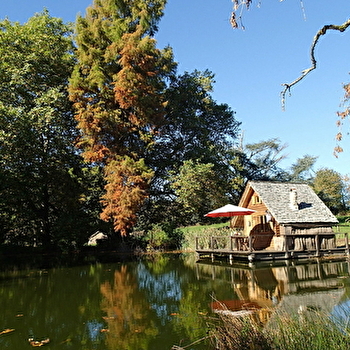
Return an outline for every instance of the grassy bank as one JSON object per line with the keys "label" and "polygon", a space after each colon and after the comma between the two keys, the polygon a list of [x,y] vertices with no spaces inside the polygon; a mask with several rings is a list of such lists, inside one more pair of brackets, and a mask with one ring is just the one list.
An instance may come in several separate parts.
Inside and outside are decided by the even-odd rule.
{"label": "grassy bank", "polygon": [[[206,244],[211,236],[229,236],[233,230],[228,228],[229,224],[229,219],[226,222],[209,225],[199,225],[176,228],[166,224],[155,224],[148,232],[138,232],[134,234],[135,244],[137,246],[144,250],[194,250],[196,246],[196,237],[199,237],[199,244],[203,243],[203,247],[209,245]],[[350,233],[350,223],[347,217],[339,217],[339,225],[333,228],[336,233]],[[344,239],[345,235],[337,235],[337,239]]]}
{"label": "grassy bank", "polygon": [[211,332],[213,345],[216,350],[241,350],[245,349],[256,350],[303,350],[307,349],[320,350],[345,350],[349,349],[350,343],[350,330],[348,324],[349,318],[340,322],[331,319],[329,316],[312,311],[306,311],[301,314],[292,315],[286,314],[277,314],[264,325],[259,324],[249,317],[234,317],[230,314],[220,315],[220,324]]}

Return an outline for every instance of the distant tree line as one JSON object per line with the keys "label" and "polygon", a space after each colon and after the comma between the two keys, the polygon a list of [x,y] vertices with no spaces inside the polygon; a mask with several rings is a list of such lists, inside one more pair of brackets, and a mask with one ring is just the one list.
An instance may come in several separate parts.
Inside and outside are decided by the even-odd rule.
{"label": "distant tree line", "polygon": [[118,1],[96,0],[87,10],[85,17],[80,16],[73,27],[50,15],[47,10],[35,15],[23,24],[11,22],[7,19],[0,22],[0,243],[21,246],[37,246],[46,249],[68,249],[81,247],[92,233],[100,230],[114,237],[128,236],[135,231],[147,232],[157,224],[173,228],[185,225],[205,222],[203,214],[228,202],[237,203],[247,180],[301,181],[310,183],[335,213],[348,209],[348,180],[330,169],[312,171],[316,158],[307,155],[297,160],[291,169],[285,170],[280,167],[285,147],[278,138],[245,145],[242,139],[239,123],[229,105],[217,103],[212,96],[215,75],[210,71],[178,73],[171,48],[157,49],[154,37],[165,6],[166,0],[148,0]]}

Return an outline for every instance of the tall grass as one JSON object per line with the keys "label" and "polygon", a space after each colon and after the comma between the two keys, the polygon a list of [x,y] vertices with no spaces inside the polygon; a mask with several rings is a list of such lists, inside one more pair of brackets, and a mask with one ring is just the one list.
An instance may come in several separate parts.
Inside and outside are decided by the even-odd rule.
{"label": "tall grass", "polygon": [[241,350],[245,349],[254,350],[304,350],[308,349],[317,350],[348,350],[350,347],[350,336],[349,329],[346,325],[335,322],[324,314],[313,311],[303,311],[301,314],[291,315],[284,313],[277,314],[264,325],[257,323],[252,317],[234,317],[228,313],[220,315],[221,323],[212,331],[213,347],[218,350]]}
{"label": "tall grass", "polygon": [[341,325],[334,322],[328,317],[325,314],[316,312],[304,312],[303,314],[296,316],[280,315],[275,327],[268,328],[267,331],[277,349],[284,350],[294,349],[297,350],[313,349],[318,350],[341,350],[349,349],[350,345],[350,335],[347,329]]}
{"label": "tall grass", "polygon": [[211,334],[212,336],[213,348],[217,350],[267,350],[272,349],[270,340],[263,331],[262,327],[255,322],[249,317],[242,317],[232,316],[227,313],[223,313],[219,315],[220,321],[220,325],[215,327]]}
{"label": "tall grass", "polygon": [[199,244],[201,244],[205,247],[208,247],[210,238],[212,236],[229,236],[232,229],[227,228],[227,223],[218,224],[203,226],[193,226],[180,229],[184,235],[184,240],[182,246],[183,249],[188,250],[194,250],[196,246],[196,237],[200,238],[199,239]]}

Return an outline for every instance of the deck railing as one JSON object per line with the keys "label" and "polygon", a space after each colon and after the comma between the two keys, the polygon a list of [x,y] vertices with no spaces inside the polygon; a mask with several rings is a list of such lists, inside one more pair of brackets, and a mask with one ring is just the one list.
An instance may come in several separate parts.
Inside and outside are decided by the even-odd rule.
{"label": "deck railing", "polygon": [[[234,235],[232,236],[224,236],[196,237],[196,250],[224,251],[228,252],[243,251],[251,252],[268,250],[279,251],[284,251],[287,255],[294,251],[313,251],[316,256],[320,256],[323,251],[343,251],[349,255],[349,244],[348,233],[320,233],[318,234],[298,234],[282,235],[274,238],[274,246],[270,245],[272,238],[270,235],[270,242],[266,241],[264,247],[264,243],[256,244],[259,239],[261,240],[266,239],[266,234],[254,234],[247,237]],[[278,247],[276,247],[276,238],[278,241]]]}

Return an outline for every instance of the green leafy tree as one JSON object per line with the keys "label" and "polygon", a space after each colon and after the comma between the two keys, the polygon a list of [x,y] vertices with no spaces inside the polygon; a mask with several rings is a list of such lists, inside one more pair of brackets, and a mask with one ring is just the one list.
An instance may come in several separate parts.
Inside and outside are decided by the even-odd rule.
{"label": "green leafy tree", "polygon": [[152,146],[157,131],[164,121],[166,99],[164,95],[165,81],[172,73],[175,68],[171,48],[160,50],[156,48],[156,42],[153,36],[157,30],[157,25],[163,13],[166,0],[96,0],[88,9],[85,17],[78,17],[76,26],[77,62],[70,83],[69,92],[76,111],[76,118],[81,134],[77,144],[82,149],[85,160],[102,165],[105,169],[106,192],[103,197],[104,208],[101,217],[112,222],[115,230],[123,235],[127,235],[135,222],[136,214],[147,197],[151,171],[144,170],[143,159],[148,148]]}
{"label": "green leafy tree", "polygon": [[216,175],[213,164],[202,164],[188,159],[180,168],[179,173],[172,178],[171,186],[174,190],[177,197],[177,200],[183,208],[181,212],[184,221],[188,223],[195,223],[202,222],[204,214],[216,207],[222,206],[227,203],[226,188],[217,180],[219,179]]}
{"label": "green leafy tree", "polygon": [[312,181],[314,177],[314,173],[312,169],[317,159],[318,158],[313,156],[307,155],[306,155],[301,158],[298,158],[296,162],[292,164],[290,171],[289,178],[290,181],[294,181],[307,182],[307,183],[312,182]]}
{"label": "green leafy tree", "polygon": [[312,186],[316,193],[324,202],[331,210],[335,215],[346,210],[346,201],[344,195],[346,189],[346,185],[343,180],[342,176],[337,172],[331,169],[327,168],[322,168],[316,172],[316,174]]}
{"label": "green leafy tree", "polygon": [[230,197],[238,200],[240,198],[245,188],[246,182],[250,180],[275,181],[297,181],[299,182],[312,181],[312,168],[317,158],[307,155],[299,159],[293,164],[289,170],[283,169],[280,164],[286,157],[285,150],[287,145],[281,143],[279,139],[276,138],[245,145],[242,138],[239,146],[231,149],[226,155],[226,164],[228,164],[230,171],[229,175],[230,183],[229,188],[237,194]]}
{"label": "green leafy tree", "polygon": [[155,139],[156,147],[150,149],[146,157],[146,162],[154,171],[154,176],[151,183],[151,195],[139,216],[139,225],[146,227],[155,222],[167,222],[177,225],[183,225],[183,208],[170,184],[175,176],[180,174],[181,168],[186,161],[190,161],[194,164],[211,164],[213,173],[217,183],[226,188],[228,198],[230,198],[231,180],[231,171],[227,162],[228,152],[233,146],[236,141],[240,124],[235,118],[234,112],[225,104],[220,104],[215,101],[212,96],[214,77],[213,73],[206,71],[196,71],[172,77],[166,92],[167,105],[164,123],[159,129]]}
{"label": "green leafy tree", "polygon": [[241,142],[240,146],[231,150],[231,167],[234,178],[238,179],[236,186],[238,187],[241,194],[244,189],[246,181],[253,180],[274,180],[285,181],[286,173],[280,166],[280,162],[285,159],[286,155],[283,152],[287,146],[281,143],[279,139],[275,138],[273,139],[266,140],[255,143],[245,145]]}
{"label": "green leafy tree", "polygon": [[157,146],[149,155],[149,159],[161,175],[166,174],[170,170],[177,170],[187,160],[199,160],[203,163],[211,163],[218,166],[223,161],[222,157],[234,144],[237,138],[240,124],[235,118],[234,113],[227,104],[220,104],[215,101],[212,96],[214,80],[214,75],[209,71],[195,71],[191,73],[185,73],[172,79],[166,93],[167,101],[166,113],[164,125],[160,128],[156,138]]}
{"label": "green leafy tree", "polygon": [[342,177],[344,186],[343,191],[343,199],[344,205],[346,212],[346,214],[348,214],[350,207],[350,179],[349,175],[346,175]]}
{"label": "green leafy tree", "polygon": [[76,180],[81,166],[80,158],[73,146],[73,141],[77,135],[71,105],[68,100],[66,88],[74,63],[71,28],[58,19],[52,17],[45,11],[31,18],[24,25],[6,20],[0,22],[0,163],[1,219],[2,231],[8,240],[28,244],[39,244],[47,247],[58,243],[64,234],[59,224],[75,216],[76,229],[78,225],[80,212],[79,200],[81,188]]}

